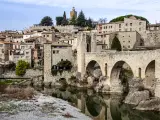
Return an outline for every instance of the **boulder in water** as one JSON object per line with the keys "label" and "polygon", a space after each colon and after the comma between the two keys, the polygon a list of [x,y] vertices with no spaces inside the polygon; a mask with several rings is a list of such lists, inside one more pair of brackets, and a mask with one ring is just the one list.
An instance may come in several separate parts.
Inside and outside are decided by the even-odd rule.
{"label": "boulder in water", "polygon": [[155,98],[145,101],[141,101],[137,107],[136,108],[136,109],[141,110],[154,111],[160,111],[160,98]]}
{"label": "boulder in water", "polygon": [[102,75],[101,69],[97,69],[93,71],[93,76],[98,79],[101,77],[99,76],[103,76]]}
{"label": "boulder in water", "polygon": [[124,102],[128,104],[134,105],[138,105],[141,101],[144,101],[149,100],[150,95],[149,97],[149,91],[145,90],[143,91],[134,91],[136,92],[130,91],[129,93],[125,99],[125,101]]}

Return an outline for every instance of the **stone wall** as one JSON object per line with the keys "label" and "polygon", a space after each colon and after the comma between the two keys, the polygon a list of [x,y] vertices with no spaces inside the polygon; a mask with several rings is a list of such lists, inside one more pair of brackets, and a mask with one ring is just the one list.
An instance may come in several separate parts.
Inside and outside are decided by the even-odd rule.
{"label": "stone wall", "polygon": [[[43,75],[43,71],[41,70],[37,70],[29,69],[25,72],[27,73],[22,77],[25,78],[30,78],[38,76]],[[21,78],[15,74],[15,71],[10,71],[8,72],[7,72],[1,75],[1,77],[8,78]]]}

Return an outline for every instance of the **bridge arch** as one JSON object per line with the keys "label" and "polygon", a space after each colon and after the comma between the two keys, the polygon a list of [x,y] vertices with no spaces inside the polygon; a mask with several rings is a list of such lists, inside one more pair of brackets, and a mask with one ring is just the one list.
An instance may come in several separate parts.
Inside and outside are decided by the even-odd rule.
{"label": "bridge arch", "polygon": [[93,76],[95,70],[99,70],[99,73],[100,71],[102,75],[102,70],[100,65],[97,61],[93,60],[92,60],[87,64],[86,69],[86,73],[89,75]]}
{"label": "bridge arch", "polygon": [[145,70],[145,85],[148,87],[153,87],[154,86],[155,78],[155,60],[152,60],[147,66]]}
{"label": "bridge arch", "polygon": [[133,71],[132,70],[130,66],[124,61],[119,61],[115,63],[111,71],[110,78],[111,87],[112,91],[119,92],[128,92],[128,86],[129,88],[128,84],[128,80],[134,77]]}

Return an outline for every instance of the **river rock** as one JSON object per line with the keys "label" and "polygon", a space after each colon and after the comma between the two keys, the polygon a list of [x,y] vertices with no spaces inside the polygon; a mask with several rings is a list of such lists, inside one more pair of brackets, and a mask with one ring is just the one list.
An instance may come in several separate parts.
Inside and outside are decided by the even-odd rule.
{"label": "river rock", "polygon": [[131,92],[135,91],[139,91],[144,90],[144,87],[143,80],[139,78],[132,78],[132,79],[127,81],[129,81],[129,91],[133,91]]}
{"label": "river rock", "polygon": [[79,72],[77,72],[75,76],[76,76],[76,79],[81,80],[81,73]]}
{"label": "river rock", "polygon": [[95,78],[90,76],[90,77],[87,78],[87,81],[89,86],[92,86],[95,79]]}
{"label": "river rock", "polygon": [[44,82],[44,87],[49,88],[51,87],[52,82]]}
{"label": "river rock", "polygon": [[105,76],[100,76],[99,81],[100,82],[108,80],[107,79],[107,77]]}
{"label": "river rock", "polygon": [[136,109],[141,110],[154,111],[160,111],[160,98],[153,98],[153,99],[145,101],[141,101],[137,107],[136,108]]}
{"label": "river rock", "polygon": [[128,104],[137,105],[142,101],[150,100],[149,99],[149,91],[145,90],[146,91],[134,91],[136,92],[130,91],[129,93],[125,99],[125,101],[124,102]]}
{"label": "river rock", "polygon": [[97,69],[93,71],[93,76],[98,79],[101,77],[99,76],[103,76],[102,75],[101,69]]}

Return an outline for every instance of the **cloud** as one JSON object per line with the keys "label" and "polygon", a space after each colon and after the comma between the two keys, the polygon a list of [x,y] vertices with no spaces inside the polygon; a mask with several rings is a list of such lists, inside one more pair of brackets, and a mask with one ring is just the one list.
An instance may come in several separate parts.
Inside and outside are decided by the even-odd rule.
{"label": "cloud", "polygon": [[30,4],[43,5],[51,6],[68,7],[72,7],[74,6],[82,9],[85,8],[109,8],[122,9],[139,10],[143,10],[147,11],[151,10],[155,10],[159,9],[160,1],[158,0],[131,0],[133,1],[127,0],[2,0],[4,1],[20,3]]}

